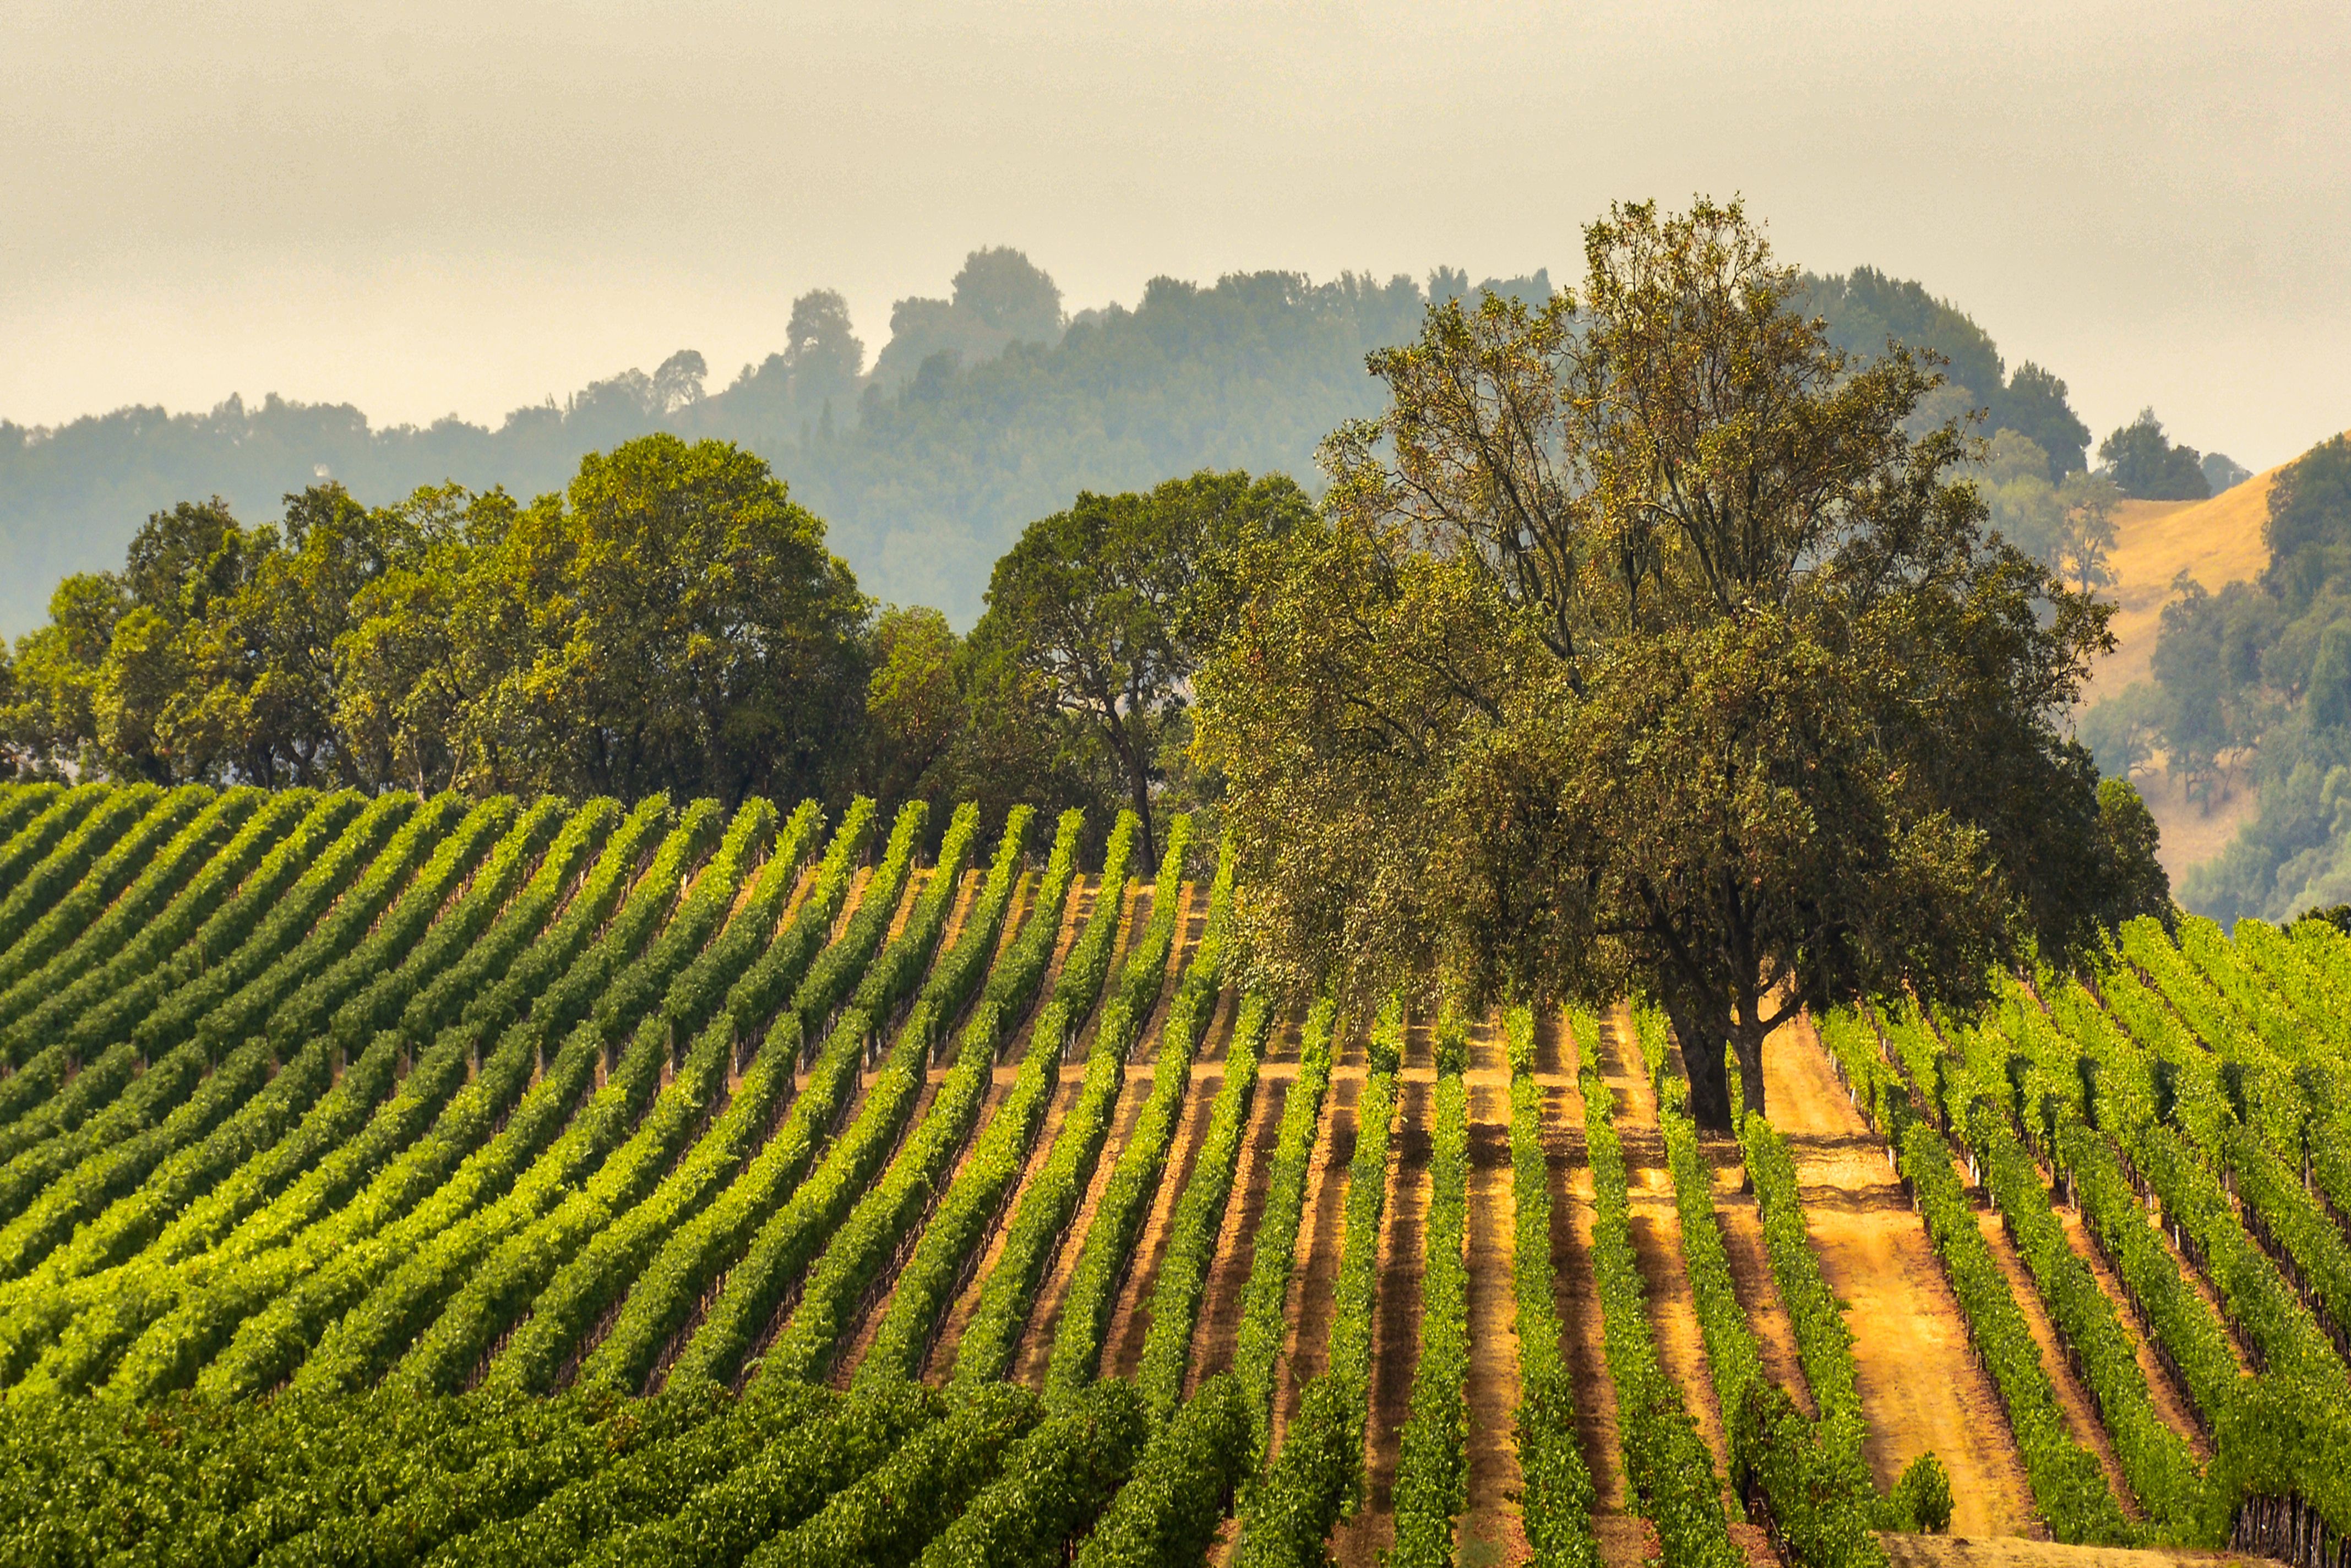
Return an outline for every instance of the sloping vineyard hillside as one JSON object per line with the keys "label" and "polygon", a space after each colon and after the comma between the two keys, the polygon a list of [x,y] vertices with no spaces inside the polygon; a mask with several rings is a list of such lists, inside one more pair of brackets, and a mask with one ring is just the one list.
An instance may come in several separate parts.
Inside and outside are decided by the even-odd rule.
{"label": "sloping vineyard hillside", "polygon": [[1672,1032],[1646,1009],[1461,1011],[1270,996],[1247,988],[1230,872],[1179,817],[1147,865],[1131,815],[1083,866],[1084,820],[953,808],[539,800],[37,784],[0,788],[0,1563],[1537,1564],[1835,1568],[1955,1561],[1995,1540],[2005,1561],[2223,1551],[2345,1568],[2351,1507],[2351,942],[2331,925],[2133,922],[2092,974],[2015,974],[1976,1021],[1892,1009],[1792,1021],[1765,1055],[1769,1106],[1731,1140],[1699,1130]]}

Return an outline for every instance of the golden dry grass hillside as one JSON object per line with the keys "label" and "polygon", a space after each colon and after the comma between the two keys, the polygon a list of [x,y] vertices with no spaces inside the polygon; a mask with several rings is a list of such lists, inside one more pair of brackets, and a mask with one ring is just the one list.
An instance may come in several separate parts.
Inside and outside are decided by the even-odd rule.
{"label": "golden dry grass hillside", "polygon": [[2227,581],[2253,579],[2268,562],[2263,533],[2269,494],[2278,470],[2273,468],[2206,501],[2124,501],[2116,510],[2118,539],[2110,560],[2116,579],[2110,591],[2119,606],[2113,625],[2119,646],[2095,668],[2085,701],[2111,695],[2148,675],[2162,606],[2179,572],[2185,570],[2216,592]]}

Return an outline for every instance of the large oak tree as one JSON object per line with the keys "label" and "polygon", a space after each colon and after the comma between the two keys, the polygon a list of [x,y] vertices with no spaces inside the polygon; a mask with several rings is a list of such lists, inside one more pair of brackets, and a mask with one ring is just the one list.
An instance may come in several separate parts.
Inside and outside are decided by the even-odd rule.
{"label": "large oak tree", "polygon": [[2090,656],[2110,644],[2105,609],[1990,535],[1973,487],[1953,476],[1972,444],[1959,426],[1907,433],[1934,371],[1900,349],[1856,364],[1791,305],[1796,283],[1738,207],[1702,203],[1680,216],[1622,206],[1587,231],[1587,285],[1537,308],[1503,297],[1432,308],[1418,342],[1371,357],[1391,406],[1326,444],[1332,486],[1320,521],[1247,552],[1248,609],[1200,681],[1199,755],[1222,771],[1255,949],[1288,978],[1385,987],[1415,977],[1479,997],[1654,998],[1676,1021],[1701,1122],[1729,1127],[1728,1045],[1750,1107],[1763,1106],[1762,1041],[1793,1009],[1867,998],[1972,1004],[1991,968],[2032,949],[2059,959],[2094,939],[2098,923],[2151,901],[2143,809],[2125,794],[2101,809],[2095,768],[2062,727]]}

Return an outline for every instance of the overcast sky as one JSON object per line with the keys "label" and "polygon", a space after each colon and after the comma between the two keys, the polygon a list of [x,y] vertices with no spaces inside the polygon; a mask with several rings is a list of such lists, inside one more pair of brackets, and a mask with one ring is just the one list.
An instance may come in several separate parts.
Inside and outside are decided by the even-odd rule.
{"label": "overcast sky", "polygon": [[444,3],[133,5],[9,0],[0,10],[0,416],[47,423],[132,402],[204,408],[231,392],[355,402],[380,423],[458,413],[478,422],[686,346],[705,351],[716,381],[782,345],[791,298],[813,286],[842,288],[872,352],[896,297],[940,293],[970,247],[1017,245],[1060,280],[1071,308],[1136,298],[1145,278],[1274,267],[1311,272],[1580,272],[1580,227],[1614,198],[1743,193],[1785,257],[1827,271],[1865,263],[1922,281],[1976,317],[2008,354],[2054,368],[2100,434],[2152,402],[2177,438],[2263,468],[2351,424],[2351,5],[2128,1],[1909,5],[1865,0],[1414,5],[1033,4],[1019,5]]}

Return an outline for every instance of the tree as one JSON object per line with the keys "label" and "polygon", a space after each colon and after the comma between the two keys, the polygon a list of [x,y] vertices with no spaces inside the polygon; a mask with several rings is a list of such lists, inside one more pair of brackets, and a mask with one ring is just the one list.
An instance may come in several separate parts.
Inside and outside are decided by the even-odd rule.
{"label": "tree", "polygon": [[2090,705],[2077,724],[2077,736],[2091,753],[2103,779],[2128,779],[2149,763],[2161,733],[2165,715],[2163,695],[2156,685],[2147,681],[2133,682],[2120,693]]}
{"label": "tree", "polygon": [[795,505],[764,462],[728,443],[653,434],[585,458],[567,492],[526,507],[498,547],[497,569],[530,632],[530,665],[501,691],[514,711],[500,722],[526,735],[526,757],[546,786],[574,793],[766,795],[786,798],[818,792],[858,731],[865,678],[861,635],[868,608],[845,564],[825,549],[823,523]]}
{"label": "tree", "polygon": [[953,281],[953,305],[991,328],[1008,333],[1012,340],[1050,343],[1058,340],[1064,325],[1061,291],[1050,277],[1018,250],[1006,246],[972,251]]}
{"label": "tree", "polygon": [[804,418],[838,402],[845,416],[852,404],[858,379],[863,370],[864,346],[852,330],[847,300],[839,291],[815,290],[796,298],[788,328],[788,348],[785,355],[793,397]]}
{"label": "tree", "polygon": [[2210,493],[2215,497],[2253,476],[2251,471],[2224,454],[2214,452],[2206,455],[2201,461],[2200,469]]}
{"label": "tree", "polygon": [[2035,442],[2051,455],[2053,482],[2061,482],[2065,475],[2085,471],[2090,430],[2071,409],[2066,382],[2029,360],[2012,374],[2002,406],[1997,412],[2015,430]]}
{"label": "tree", "polygon": [[2231,732],[2226,704],[2231,689],[2223,655],[2225,620],[2220,604],[2184,570],[2172,583],[2173,595],[2160,612],[2158,643],[2151,662],[2151,672],[2166,695],[2164,736],[2168,769],[2187,795],[2203,794],[2208,810],[2220,754],[2231,745]]}
{"label": "tree", "polygon": [[871,773],[868,787],[883,801],[935,797],[952,791],[951,773],[968,728],[967,708],[957,677],[963,646],[942,612],[925,607],[892,607],[879,615],[870,638],[872,665],[865,702]]}
{"label": "tree", "polygon": [[974,644],[1002,666],[995,678],[1015,708],[1034,704],[1077,725],[1108,752],[1126,800],[1143,820],[1144,862],[1157,858],[1152,815],[1154,781],[1161,776],[1163,747],[1179,731],[1192,678],[1201,661],[1220,642],[1238,607],[1230,564],[1244,540],[1278,538],[1311,513],[1301,490],[1288,478],[1205,472],[1143,492],[1104,497],[1082,492],[1071,508],[1034,522],[996,566]]}
{"label": "tree", "polygon": [[2204,499],[2212,492],[2202,470],[2200,455],[2192,447],[2171,445],[2152,409],[2147,407],[2131,424],[2118,428],[2102,442],[2098,453],[2122,493],[2134,498],[2156,500]]}
{"label": "tree", "polygon": [[2114,581],[2107,561],[2118,538],[2113,513],[2121,497],[2117,487],[2105,476],[2083,473],[2068,475],[2054,494],[2062,516],[2053,563],[2061,575],[2072,578],[2077,592],[2085,596]]}
{"label": "tree", "polygon": [[2269,496],[2262,536],[2270,557],[2261,580],[2263,588],[2300,614],[2326,585],[2351,578],[2351,434],[2338,435],[2311,449],[2280,472]]}
{"label": "tree", "polygon": [[1245,612],[1200,679],[1199,751],[1223,773],[1250,940],[1272,977],[1373,988],[1428,982],[1472,998],[1649,996],[1673,1017],[1702,1123],[1729,1126],[1728,1046],[1750,1107],[1763,1107],[1762,1042],[1794,1009],[1865,999],[1976,1006],[1992,967],[2037,949],[2057,962],[2082,951],[2133,896],[2119,851],[2105,841],[2090,756],[2059,731],[2110,612],[1982,531],[1983,504],[1954,474],[1969,445],[1956,424],[1913,437],[1905,425],[1937,379],[1899,350],[1857,368],[1793,307],[1797,284],[1738,207],[1701,202],[1685,215],[1623,205],[1588,230],[1585,291],[1534,309],[1510,298],[1432,308],[1418,342],[1372,359],[1392,401],[1384,415],[1342,429],[1325,447],[1332,484],[1322,520],[1244,551]]}
{"label": "tree", "polygon": [[1995,433],[1985,449],[1982,474],[1976,483],[1988,509],[1988,521],[2006,540],[2043,563],[2055,566],[2060,557],[2065,527],[2065,510],[2050,478],[2050,455],[2027,437],[2011,429]]}

